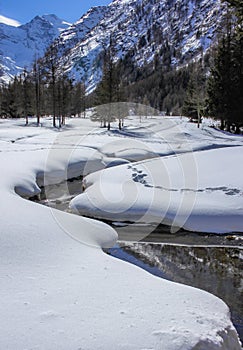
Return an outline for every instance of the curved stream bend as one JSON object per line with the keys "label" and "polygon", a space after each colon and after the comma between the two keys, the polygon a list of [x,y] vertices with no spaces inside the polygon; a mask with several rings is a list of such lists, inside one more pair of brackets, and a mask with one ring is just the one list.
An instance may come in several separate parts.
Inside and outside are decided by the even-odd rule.
{"label": "curved stream bend", "polygon": [[[107,253],[113,256],[137,265],[153,274],[170,280],[206,290],[222,299],[229,305],[232,315],[232,321],[238,332],[243,342],[243,311],[240,304],[242,277],[240,267],[243,259],[242,250],[242,237],[235,235],[217,235],[201,234],[182,231],[172,235],[165,226],[159,226],[146,238],[144,242],[134,242],[134,237],[137,231],[143,230],[143,226],[138,226],[126,224],[121,225],[117,224],[113,225],[122,239],[116,247],[107,250]],[[36,202],[57,209],[65,211],[69,211],[69,201],[82,192],[82,177],[79,177],[53,185],[42,187],[39,195],[30,199]]]}

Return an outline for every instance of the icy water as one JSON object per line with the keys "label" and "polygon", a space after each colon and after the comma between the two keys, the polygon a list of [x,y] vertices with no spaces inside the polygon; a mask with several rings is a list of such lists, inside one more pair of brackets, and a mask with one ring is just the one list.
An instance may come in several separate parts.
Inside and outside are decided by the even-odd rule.
{"label": "icy water", "polygon": [[41,204],[54,208],[64,211],[68,211],[69,203],[73,198],[82,192],[82,177],[64,181],[58,184],[53,185],[49,185],[41,188],[41,192],[39,196],[36,196],[30,199]]}
{"label": "icy water", "polygon": [[231,311],[232,320],[243,343],[243,306],[242,302],[243,292],[242,266],[243,256],[243,252],[241,248],[224,246],[220,247],[214,246],[209,247],[205,246],[184,246],[167,244],[138,242],[134,243],[130,242],[119,242],[115,247],[108,250],[108,254],[118,258],[135,264],[155,275],[172,281],[203,289],[219,297],[227,303]]}
{"label": "icy water", "polygon": [[[185,284],[205,290],[219,297],[227,303],[230,308],[233,322],[243,343],[243,278],[242,274],[243,260],[243,235],[235,234],[225,235],[203,234],[188,232],[181,230],[175,234],[171,234],[167,227],[161,225],[157,227],[147,226],[139,226],[128,224],[120,225],[116,223],[112,226],[117,230],[119,237],[119,243],[114,247],[107,250],[108,254],[136,265],[157,276],[173,281]],[[68,205],[71,199],[82,192],[81,178],[75,179],[55,185],[47,186],[43,188],[39,197],[32,199],[39,203],[50,206],[59,210],[68,211]],[[147,236],[147,232],[152,232],[148,235]]]}

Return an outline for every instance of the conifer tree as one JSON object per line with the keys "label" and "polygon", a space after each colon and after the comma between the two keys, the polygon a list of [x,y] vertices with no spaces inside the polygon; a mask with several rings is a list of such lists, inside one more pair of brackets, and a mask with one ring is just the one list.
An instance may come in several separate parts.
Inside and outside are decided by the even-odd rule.
{"label": "conifer tree", "polygon": [[38,127],[40,123],[41,109],[41,75],[40,64],[36,58],[33,65],[33,79],[34,83],[35,99],[35,113],[37,121],[37,125]]}
{"label": "conifer tree", "polygon": [[191,74],[191,78],[188,85],[187,92],[182,111],[184,115],[188,116],[192,119],[196,119],[198,127],[199,127],[201,120],[205,110],[205,77],[202,66],[201,62],[197,62],[194,67],[194,71]]}
{"label": "conifer tree", "polygon": [[50,46],[45,55],[44,59],[46,72],[45,73],[45,77],[49,86],[49,101],[51,105],[52,114],[53,118],[53,127],[56,127],[57,107],[57,100],[58,96],[57,91],[57,66],[58,68],[57,61],[57,48],[52,45],[53,46]]}
{"label": "conifer tree", "polygon": [[73,93],[72,104],[72,112],[74,115],[78,115],[80,117],[82,112],[84,113],[84,117],[85,117],[86,99],[86,97],[85,84],[81,82],[77,82],[75,85]]}
{"label": "conifer tree", "polygon": [[19,77],[15,77],[12,83],[9,83],[7,96],[6,103],[6,108],[7,114],[11,116],[13,118],[18,118],[23,117],[24,113],[23,108],[23,99],[22,78],[21,76]]}
{"label": "conifer tree", "polygon": [[23,109],[23,113],[26,119],[26,125],[28,125],[29,121],[29,102],[30,104],[28,93],[28,77],[26,69],[25,68],[23,74],[22,91],[22,99]]}
{"label": "conifer tree", "polygon": [[243,85],[243,45],[242,2],[237,0],[227,0],[232,9],[229,13],[231,16],[226,25],[225,32],[219,42],[210,77],[208,81],[208,89],[207,87],[208,96],[207,103],[209,112],[214,116],[221,119],[221,128],[224,129],[226,123],[228,132],[230,131],[231,125],[234,124],[236,128],[235,132],[239,133],[241,124],[243,126],[243,101],[242,97]]}
{"label": "conifer tree", "polygon": [[96,105],[103,105],[107,104],[107,108],[105,108],[105,115],[103,119],[104,125],[105,127],[107,123],[108,130],[110,130],[110,125],[111,121],[115,119],[115,116],[111,115],[113,109],[109,105],[114,102],[117,102],[119,99],[119,88],[117,72],[115,68],[115,46],[112,37],[109,38],[109,44],[106,48],[104,44],[103,67],[103,74],[102,79],[99,85],[96,90]]}

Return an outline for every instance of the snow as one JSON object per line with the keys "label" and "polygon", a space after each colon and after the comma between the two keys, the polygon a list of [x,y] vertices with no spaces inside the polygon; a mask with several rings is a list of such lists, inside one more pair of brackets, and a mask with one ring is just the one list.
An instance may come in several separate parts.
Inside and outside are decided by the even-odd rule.
{"label": "snow", "polygon": [[[127,0],[117,0],[112,2],[107,6],[93,7],[75,23],[62,33],[56,42],[56,46],[62,56],[62,52],[69,52],[68,55],[60,57],[59,63],[72,78],[85,80],[88,94],[92,92],[102,77],[102,66],[100,58],[104,45],[108,46],[111,35],[115,44],[115,62],[125,57],[127,53],[135,52],[132,58],[133,62],[136,66],[141,67],[153,61],[155,53],[164,52],[164,43],[168,42],[170,46],[176,49],[177,57],[171,57],[173,64],[182,67],[192,59],[198,59],[200,48],[207,52],[220,25],[220,18],[222,17],[221,4],[220,0],[201,1],[197,2],[193,1],[177,0],[173,6],[165,1],[148,1],[142,2]],[[162,34],[155,34],[154,29],[158,25]],[[140,45],[141,37],[146,38],[144,45]],[[201,39],[197,38],[199,30],[201,34]],[[163,36],[163,40],[158,40],[158,36]],[[139,7],[143,9],[139,14]]]}
{"label": "snow", "polygon": [[[53,130],[50,126],[52,121],[47,119],[40,127],[30,126],[24,127],[24,121],[0,120],[0,160],[1,164],[0,181],[1,200],[0,207],[1,214],[0,229],[0,299],[0,326],[1,332],[0,349],[43,349],[47,350],[86,349],[154,349],[173,350],[206,349],[237,350],[241,348],[236,332],[230,320],[228,307],[219,299],[203,291],[164,280],[151,275],[135,266],[113,258],[102,251],[101,247],[112,247],[117,238],[117,234],[111,227],[103,223],[52,209],[21,198],[18,193],[28,196],[38,193],[40,182],[60,181],[67,176],[92,173],[106,167],[112,160],[115,164],[128,161],[116,157],[117,152],[121,154],[122,144],[118,145],[111,156],[106,148],[108,142],[115,143],[123,137],[127,147],[127,135],[103,131],[87,119],[68,119],[68,127],[61,131]],[[158,137],[154,144],[146,140],[146,136],[164,128],[161,120],[153,118],[143,121],[142,133],[146,144],[153,150],[169,151],[165,142]],[[243,142],[231,136],[219,134],[224,138],[216,141],[213,136],[210,141],[235,145]],[[130,133],[138,123],[138,120],[132,119],[126,121]],[[203,144],[210,144],[206,126],[204,137]],[[127,168],[126,164],[109,169],[113,170]],[[185,122],[178,119],[175,124],[174,132],[177,124]],[[132,163],[130,167],[139,167],[138,163]],[[180,185],[179,179],[172,184]],[[116,201],[116,187],[113,192]],[[138,135],[141,129],[135,128]],[[155,160],[148,159],[149,164]],[[102,172],[107,175],[108,169]],[[126,152],[125,156],[131,156]]]}
{"label": "snow", "polygon": [[[100,58],[104,45],[108,46],[110,35],[115,41],[115,62],[134,51],[133,61],[139,68],[153,61],[155,53],[165,52],[163,45],[168,42],[171,47],[176,49],[177,57],[171,57],[172,65],[183,66],[193,59],[198,59],[202,48],[205,53],[211,45],[215,35],[220,28],[223,8],[220,0],[201,1],[197,2],[193,1],[177,0],[172,7],[167,1],[140,2],[140,6],[143,10],[139,13],[138,2],[129,0],[113,1],[107,6],[93,7],[76,22],[71,25],[53,15],[45,15],[41,17],[36,17],[29,23],[18,28],[10,27],[13,31],[3,29],[1,47],[3,54],[3,67],[4,75],[1,80],[8,82],[25,67],[29,68],[34,58],[32,53],[35,52],[38,57],[42,57],[46,49],[54,39],[59,59],[59,66],[66,70],[72,79],[85,81],[88,93],[92,92],[102,77],[102,62]],[[155,33],[155,28],[159,25],[162,34]],[[141,37],[146,38],[144,45],[140,45]],[[10,57],[14,64],[10,64],[6,57]],[[197,38],[200,31],[202,38]]]}
{"label": "snow", "polygon": [[172,156],[165,159],[157,158],[153,160],[139,162],[132,165],[123,165],[90,175],[85,180],[86,191],[71,202],[71,207],[75,208],[82,213],[90,216],[94,215],[111,220],[149,222],[162,223],[194,231],[223,233],[230,232],[243,232],[243,188],[241,179],[238,172],[243,160],[242,146],[235,148],[233,152],[229,148]]}
{"label": "snow", "polygon": [[44,15],[42,16],[37,16],[27,24],[21,25],[17,23],[9,23],[0,17],[0,22],[1,39],[0,48],[3,54],[2,60],[3,76],[1,80],[8,82],[12,80],[14,76],[20,74],[24,68],[29,69],[34,61],[35,55],[39,57],[43,56],[47,48],[56,37],[65,29],[71,25],[54,15]]}
{"label": "snow", "polygon": [[[99,150],[109,156],[124,158],[134,161],[139,160],[135,163],[107,169],[87,176],[84,181],[86,191],[72,200],[70,205],[72,209],[89,216],[94,216],[114,221],[129,221],[143,223],[161,223],[169,225],[176,229],[181,227],[191,231],[223,233],[234,232],[243,232],[243,187],[239,173],[243,161],[242,144],[243,138],[226,134],[215,130],[204,124],[202,129],[197,130],[197,126],[186,122],[182,119],[160,118],[159,123],[150,122],[138,130],[126,128],[126,132],[122,131],[119,134],[121,140],[109,142]],[[137,135],[136,140],[133,135]]]}
{"label": "snow", "polygon": [[0,23],[2,23],[10,26],[17,27],[21,25],[20,22],[17,21],[17,20],[6,17],[2,15],[0,15]]}

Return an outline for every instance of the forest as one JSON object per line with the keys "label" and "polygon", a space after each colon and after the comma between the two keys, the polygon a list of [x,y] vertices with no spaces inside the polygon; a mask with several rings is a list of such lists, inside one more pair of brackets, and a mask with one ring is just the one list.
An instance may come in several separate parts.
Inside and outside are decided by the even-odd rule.
{"label": "forest", "polygon": [[139,69],[133,59],[134,52],[128,52],[124,58],[115,63],[115,51],[112,36],[110,39],[109,46],[104,49],[101,59],[103,63],[103,76],[95,91],[87,95],[85,83],[75,81],[57,67],[58,54],[52,46],[48,49],[44,58],[35,61],[30,71],[25,70],[20,76],[16,76],[12,82],[7,85],[0,86],[0,116],[14,118],[25,117],[27,125],[30,116],[35,116],[39,125],[41,117],[48,115],[53,116],[53,127],[61,127],[65,122],[65,118],[74,115],[80,115],[88,108],[109,103],[122,102],[132,102],[150,106],[167,115],[184,115],[199,121],[204,117],[209,116],[221,121],[221,129],[225,129],[239,134],[243,125],[243,101],[242,96],[243,82],[243,7],[241,0],[227,0],[228,8],[226,17],[222,27],[222,32],[218,34],[217,43],[208,51],[204,53],[196,60],[182,67],[175,67],[171,59],[173,50],[166,41],[160,54],[155,55],[153,62]]}

